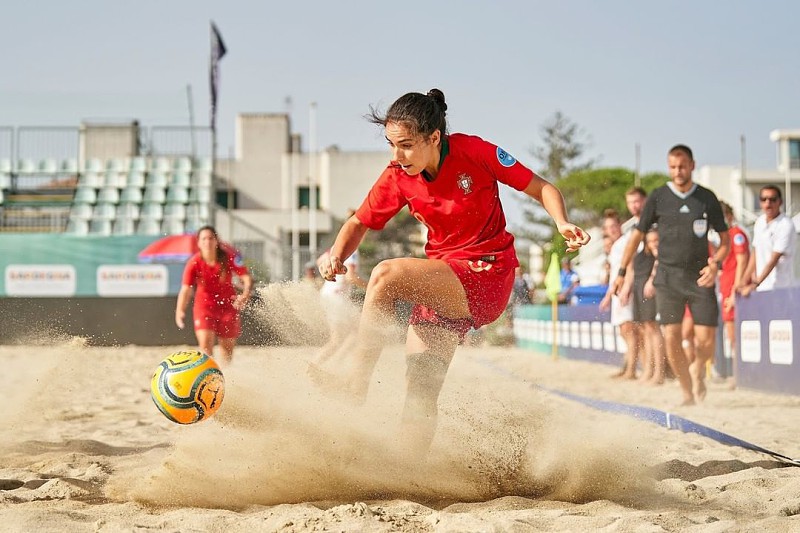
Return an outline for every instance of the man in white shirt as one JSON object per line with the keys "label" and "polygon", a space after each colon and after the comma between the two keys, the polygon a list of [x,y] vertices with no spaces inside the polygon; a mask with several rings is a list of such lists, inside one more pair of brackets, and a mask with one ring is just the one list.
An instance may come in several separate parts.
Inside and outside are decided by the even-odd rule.
{"label": "man in white shirt", "polygon": [[743,279],[743,285],[737,289],[744,297],[754,290],[763,291],[794,285],[794,274],[793,267],[796,244],[796,230],[790,217],[781,212],[782,194],[780,189],[773,185],[767,185],[761,188],[759,197],[762,211],[755,224],[752,244],[753,252],[750,257]]}

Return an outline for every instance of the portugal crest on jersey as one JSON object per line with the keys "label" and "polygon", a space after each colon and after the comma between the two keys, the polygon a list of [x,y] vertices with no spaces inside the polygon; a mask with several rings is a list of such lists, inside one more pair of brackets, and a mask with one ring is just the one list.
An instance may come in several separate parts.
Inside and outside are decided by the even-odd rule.
{"label": "portugal crest on jersey", "polygon": [[458,186],[463,190],[465,195],[472,192],[471,187],[473,182],[472,177],[465,173],[460,173],[458,176]]}

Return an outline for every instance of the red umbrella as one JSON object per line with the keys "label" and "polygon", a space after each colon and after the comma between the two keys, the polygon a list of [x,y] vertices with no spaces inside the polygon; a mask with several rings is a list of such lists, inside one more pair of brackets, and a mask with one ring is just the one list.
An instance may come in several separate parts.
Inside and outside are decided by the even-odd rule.
{"label": "red umbrella", "polygon": [[[183,234],[169,235],[152,242],[139,252],[137,256],[140,263],[147,263],[184,262],[199,251],[196,234],[192,233]],[[240,256],[239,252],[230,244],[221,241],[220,244],[224,250],[238,259]]]}

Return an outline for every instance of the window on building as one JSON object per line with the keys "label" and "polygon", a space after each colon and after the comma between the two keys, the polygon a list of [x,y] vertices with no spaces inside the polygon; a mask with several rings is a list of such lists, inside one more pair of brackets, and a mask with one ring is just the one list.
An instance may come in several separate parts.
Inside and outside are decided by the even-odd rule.
{"label": "window on building", "polygon": [[800,168],[800,139],[795,140],[789,140],[789,148],[790,168],[795,169]]}
{"label": "window on building", "polygon": [[[300,186],[298,190],[298,208],[309,208],[311,204],[310,188],[307,186]],[[315,195],[316,205],[318,209],[320,205],[320,191],[319,186],[315,186]]]}

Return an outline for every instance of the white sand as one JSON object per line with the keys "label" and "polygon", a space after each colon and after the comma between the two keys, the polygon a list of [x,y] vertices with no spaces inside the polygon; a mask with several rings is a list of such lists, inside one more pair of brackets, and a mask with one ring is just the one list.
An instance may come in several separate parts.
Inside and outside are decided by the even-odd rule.
{"label": "white sand", "polygon": [[[678,408],[678,385],[655,387],[611,380],[608,366],[563,360],[514,349],[461,347],[443,389],[441,424],[427,464],[413,464],[404,459],[395,432],[402,403],[404,366],[401,346],[388,347],[381,360],[365,407],[353,408],[319,394],[304,376],[305,364],[314,348],[237,348],[234,365],[226,370],[226,398],[215,418],[192,426],[173,425],[158,412],[149,396],[149,379],[156,365],[165,355],[183,347],[87,347],[65,338],[44,346],[1,346],[0,359],[4,373],[0,475],[0,525],[2,531],[421,531],[800,531],[800,467],[780,468],[767,456],[622,416],[600,412],[534,389],[533,383],[590,396],[667,410],[786,455],[798,457],[797,421],[800,417],[800,397],[773,395],[712,385],[704,406]],[[487,362],[512,374],[498,373]]]}

